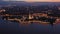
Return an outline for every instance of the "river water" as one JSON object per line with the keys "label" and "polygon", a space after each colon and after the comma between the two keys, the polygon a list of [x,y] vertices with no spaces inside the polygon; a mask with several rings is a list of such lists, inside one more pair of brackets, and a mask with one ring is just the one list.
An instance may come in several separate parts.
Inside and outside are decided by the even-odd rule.
{"label": "river water", "polygon": [[59,33],[60,34],[60,22],[59,24],[55,24],[52,26],[49,24],[39,24],[35,23],[31,24],[21,24],[16,22],[12,22],[4,20],[0,20],[0,33],[5,34],[54,34]]}

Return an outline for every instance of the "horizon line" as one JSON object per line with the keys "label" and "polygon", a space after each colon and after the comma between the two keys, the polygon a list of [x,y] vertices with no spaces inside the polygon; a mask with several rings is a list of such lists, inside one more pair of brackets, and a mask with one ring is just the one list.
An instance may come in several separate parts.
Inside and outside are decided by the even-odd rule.
{"label": "horizon line", "polygon": [[[30,1],[2,1],[2,2],[28,2],[28,3],[31,3]],[[34,2],[40,2],[40,1],[34,1]],[[41,1],[41,2],[47,2],[47,1]],[[52,1],[52,2],[56,2],[56,1]],[[33,3],[33,0],[32,3]],[[60,0],[59,3],[60,3]],[[1,1],[0,1],[1,2]],[[48,1],[49,2],[49,1]],[[51,2],[51,1],[50,1]]]}

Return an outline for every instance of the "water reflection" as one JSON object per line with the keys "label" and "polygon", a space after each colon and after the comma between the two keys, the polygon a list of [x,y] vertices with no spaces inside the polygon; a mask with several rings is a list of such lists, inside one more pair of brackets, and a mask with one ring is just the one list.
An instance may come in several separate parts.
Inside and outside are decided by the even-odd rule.
{"label": "water reflection", "polygon": [[6,33],[10,34],[9,33],[19,34],[23,33],[21,34],[37,34],[37,33],[41,34],[45,33],[48,34],[59,33],[60,31],[60,26],[59,28],[60,24],[54,24],[53,27],[49,24],[40,24],[36,23],[28,24],[24,24],[12,22],[7,21],[3,20],[0,20],[0,32]]}

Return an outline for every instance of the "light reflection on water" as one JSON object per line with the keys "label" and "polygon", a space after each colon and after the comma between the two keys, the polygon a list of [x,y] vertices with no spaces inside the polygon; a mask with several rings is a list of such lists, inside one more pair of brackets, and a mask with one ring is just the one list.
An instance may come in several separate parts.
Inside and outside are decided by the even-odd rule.
{"label": "light reflection on water", "polygon": [[33,34],[40,33],[57,33],[58,32],[59,34],[60,30],[60,24],[56,24],[52,26],[49,24],[43,25],[45,24],[39,24],[35,23],[31,24],[23,24],[12,22],[1,20],[0,21],[0,32],[7,33],[7,32],[12,33],[12,32],[15,33],[24,33],[22,34],[28,33],[29,34],[29,33]]}

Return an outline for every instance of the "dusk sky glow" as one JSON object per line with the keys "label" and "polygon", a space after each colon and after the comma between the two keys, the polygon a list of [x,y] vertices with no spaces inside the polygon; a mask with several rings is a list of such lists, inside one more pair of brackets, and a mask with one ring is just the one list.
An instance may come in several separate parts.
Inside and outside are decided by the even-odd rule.
{"label": "dusk sky glow", "polygon": [[4,1],[21,1],[32,2],[60,2],[60,0],[1,0]]}

